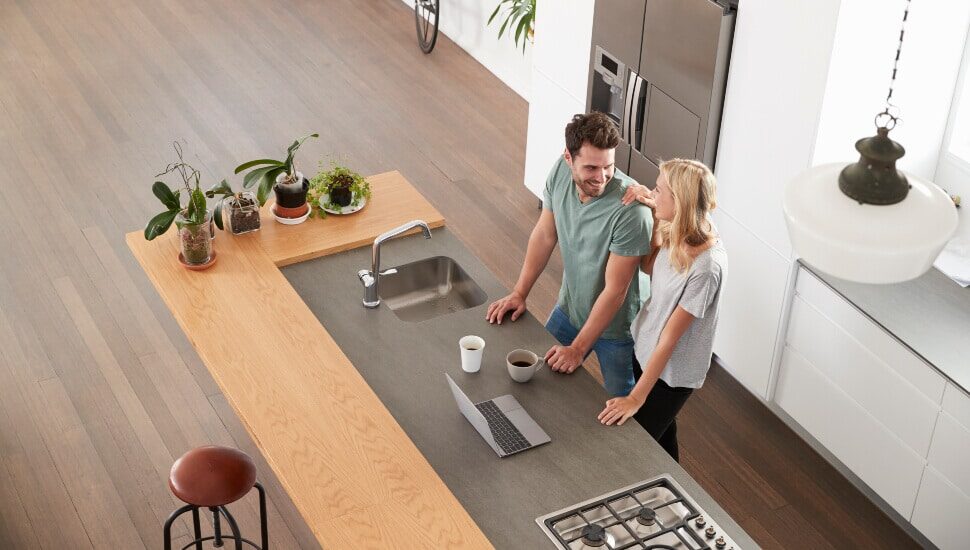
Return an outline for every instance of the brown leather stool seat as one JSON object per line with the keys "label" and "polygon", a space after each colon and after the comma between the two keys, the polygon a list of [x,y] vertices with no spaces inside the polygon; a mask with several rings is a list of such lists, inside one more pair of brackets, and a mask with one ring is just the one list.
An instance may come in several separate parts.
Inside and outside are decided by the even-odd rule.
{"label": "brown leather stool seat", "polygon": [[256,468],[252,459],[240,450],[218,446],[203,446],[191,450],[175,461],[170,472],[169,485],[174,495],[184,502],[201,507],[210,507],[223,506],[239,500],[253,488],[256,480]]}
{"label": "brown leather stool seat", "polygon": [[[244,544],[260,550],[269,550],[265,489],[256,480],[256,468],[252,459],[246,454],[234,448],[210,445],[192,449],[176,460],[170,471],[169,486],[174,495],[186,504],[173,512],[166,521],[163,530],[163,550],[172,550],[171,526],[182,514],[191,513],[194,536],[193,540],[180,549],[185,550],[194,545],[195,550],[203,550],[203,542],[211,541],[216,548],[222,548],[226,539],[232,541],[236,550],[243,550]],[[237,523],[226,506],[244,497],[253,487],[258,491],[261,546],[241,536]],[[213,536],[202,536],[200,509],[208,508],[212,515]],[[222,534],[222,518],[230,530],[230,534]]]}

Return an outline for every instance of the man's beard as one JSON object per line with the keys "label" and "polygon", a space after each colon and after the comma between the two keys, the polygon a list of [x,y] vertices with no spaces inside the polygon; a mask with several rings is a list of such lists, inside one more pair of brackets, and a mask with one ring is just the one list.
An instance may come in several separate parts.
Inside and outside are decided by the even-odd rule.
{"label": "man's beard", "polygon": [[600,196],[604,192],[606,187],[605,183],[601,186],[594,181],[590,180],[587,180],[582,183],[578,185],[580,189],[584,195],[592,197],[596,197]]}

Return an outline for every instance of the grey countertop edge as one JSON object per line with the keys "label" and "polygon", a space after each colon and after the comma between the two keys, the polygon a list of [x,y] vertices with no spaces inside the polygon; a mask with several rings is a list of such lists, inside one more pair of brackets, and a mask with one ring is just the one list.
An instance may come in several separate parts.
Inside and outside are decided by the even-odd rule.
{"label": "grey countertop edge", "polygon": [[[909,324],[919,321],[929,321],[925,326],[960,331],[965,339],[970,333],[970,288],[965,289],[934,268],[916,279],[902,283],[883,285],[870,285],[846,281],[824,273],[798,258],[799,266],[818,278],[824,285],[843,298],[855,309],[965,394],[970,396],[970,353],[963,358],[955,356],[955,350],[962,340],[952,339],[947,342],[930,341],[911,330]],[[964,304],[967,309],[966,319],[955,316],[945,316],[948,311],[945,307],[940,311],[926,311],[927,317],[918,320],[906,315],[895,315],[879,308],[880,304],[872,299],[878,296],[886,298],[886,303],[892,303],[894,299],[909,299],[912,303],[927,298],[929,294],[935,294],[937,298],[952,299],[951,304]]]}
{"label": "grey countertop edge", "polygon": [[[600,385],[582,369],[572,375],[560,375],[543,368],[529,384],[511,383],[504,367],[504,352],[519,347],[541,352],[556,342],[537,319],[528,312],[513,324],[491,325],[484,321],[485,304],[419,323],[403,323],[384,305],[371,311],[361,307],[362,289],[355,273],[370,262],[370,248],[360,248],[282,268],[287,278],[435,470],[497,548],[553,548],[534,518],[640,481],[668,473],[743,549],[758,548],[756,543],[687,472],[671,459],[648,434],[632,421],[621,427],[603,428],[595,418],[607,396]],[[552,443],[503,459],[496,457],[458,411],[442,373],[449,372],[473,401],[512,393],[553,439]],[[508,291],[448,228],[438,228],[430,241],[413,236],[387,241],[382,254],[386,268],[433,256],[452,256],[492,299]],[[459,369],[457,338],[470,332],[486,338],[485,359],[480,374],[466,374]],[[399,349],[411,350],[402,360]]]}

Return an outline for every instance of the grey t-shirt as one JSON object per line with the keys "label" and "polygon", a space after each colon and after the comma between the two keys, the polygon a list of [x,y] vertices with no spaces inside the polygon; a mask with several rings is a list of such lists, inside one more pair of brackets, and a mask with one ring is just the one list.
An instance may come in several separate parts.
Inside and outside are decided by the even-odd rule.
{"label": "grey t-shirt", "polygon": [[671,387],[698,388],[702,386],[710,366],[712,355],[714,335],[717,323],[721,290],[727,271],[727,254],[719,238],[711,247],[698,255],[686,272],[680,273],[670,264],[669,247],[659,250],[653,269],[650,300],[642,307],[632,325],[631,331],[635,341],[634,351],[639,363],[645,367],[658,342],[665,325],[678,305],[696,318],[678,341],[660,378]]}

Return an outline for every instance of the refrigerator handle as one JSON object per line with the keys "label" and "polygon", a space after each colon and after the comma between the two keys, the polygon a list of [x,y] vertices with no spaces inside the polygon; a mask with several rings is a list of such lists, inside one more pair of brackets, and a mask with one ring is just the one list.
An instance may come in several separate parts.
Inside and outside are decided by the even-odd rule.
{"label": "refrigerator handle", "polygon": [[631,112],[629,117],[630,137],[628,140],[634,150],[641,152],[642,134],[644,123],[644,111],[646,104],[645,98],[648,84],[642,77],[636,75],[636,82],[633,88],[631,96]]}
{"label": "refrigerator handle", "polygon": [[624,111],[621,126],[621,138],[632,144],[632,138],[633,132],[631,120],[631,113],[635,86],[640,79],[632,69],[629,73],[624,100]]}

